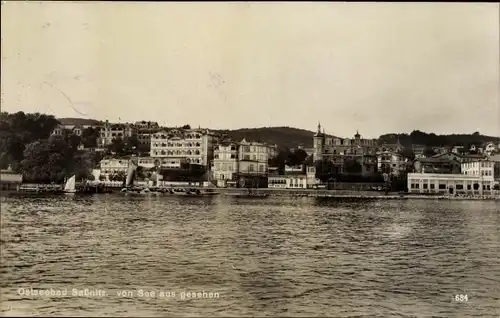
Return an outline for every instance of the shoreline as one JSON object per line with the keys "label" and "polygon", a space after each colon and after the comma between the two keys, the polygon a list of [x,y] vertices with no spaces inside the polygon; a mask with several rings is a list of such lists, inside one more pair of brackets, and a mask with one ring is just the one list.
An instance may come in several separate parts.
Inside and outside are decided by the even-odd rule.
{"label": "shoreline", "polygon": [[[322,199],[341,199],[364,200],[407,200],[411,199],[430,200],[489,200],[500,200],[500,191],[493,191],[489,194],[463,195],[456,196],[452,195],[434,194],[419,194],[411,193],[389,192],[386,196],[385,192],[373,191],[351,190],[329,190],[307,189],[264,188],[257,189],[251,191],[258,194],[267,194],[271,197],[288,197],[299,198],[304,197]],[[230,196],[234,197],[235,194],[247,194],[247,188],[228,188],[206,187],[199,190],[211,190],[223,196]],[[0,194],[5,195],[3,194],[44,195],[50,194],[55,195],[60,195],[60,193],[42,192],[32,192],[14,191],[1,191]],[[120,192],[121,188],[107,189],[112,190],[101,193],[83,192],[77,192],[76,195],[127,194]],[[160,193],[152,191],[148,193],[135,193],[132,195],[148,195],[177,196],[166,193]],[[252,199],[251,197],[245,199]]]}

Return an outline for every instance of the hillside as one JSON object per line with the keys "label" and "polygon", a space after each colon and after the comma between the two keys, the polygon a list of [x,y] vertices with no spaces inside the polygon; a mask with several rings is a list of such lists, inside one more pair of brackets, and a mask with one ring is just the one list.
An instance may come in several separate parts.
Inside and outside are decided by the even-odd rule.
{"label": "hillside", "polygon": [[245,128],[234,130],[215,130],[216,133],[225,134],[233,140],[240,141],[244,138],[249,141],[265,142],[271,144],[276,144],[281,147],[296,148],[297,146],[312,147],[313,143],[313,137],[314,133],[310,131],[291,127],[263,127],[259,128]]}
{"label": "hillside", "polygon": [[483,135],[478,132],[471,134],[459,134],[437,135],[433,133],[427,133],[417,130],[415,130],[409,134],[405,133],[400,133],[384,134],[379,137],[379,142],[394,143],[399,139],[400,143],[405,146],[413,145],[438,146],[463,146],[467,147],[473,144],[476,145],[481,145],[487,142],[493,142],[497,144],[500,142],[500,138],[491,136]]}
{"label": "hillside", "polygon": [[97,125],[101,124],[101,121],[96,120],[92,119],[76,118],[58,118],[58,121],[63,125]]}
{"label": "hillside", "polygon": [[[244,138],[250,141],[255,141],[266,142],[272,144],[276,144],[281,147],[296,148],[297,146],[312,147],[314,132],[302,129],[290,127],[261,127],[259,128],[245,128],[233,130],[213,130],[217,133],[224,134],[236,141],[240,141]],[[460,134],[438,135],[415,130],[409,134],[407,133],[394,133],[381,135],[379,139],[379,143],[396,143],[399,137],[400,143],[409,148],[411,145],[442,146],[450,146],[459,145],[468,146],[472,144],[480,145],[486,142],[494,142],[498,144],[500,142],[500,138],[491,136],[482,135],[478,132],[471,134]],[[101,123],[100,121],[91,119],[73,118],[59,118],[58,120],[63,124],[71,125],[80,124],[84,125],[97,124]]]}
{"label": "hillside", "polygon": [[[228,135],[232,140],[239,141],[245,138],[249,141],[257,141],[266,142],[272,144],[276,144],[281,147],[296,148],[297,146],[312,147],[314,133],[310,131],[306,130],[289,127],[264,127],[260,128],[245,128],[234,130],[214,130],[214,132]],[[58,118],[59,122],[66,125],[74,125],[78,124],[85,125],[99,125],[100,121],[91,119],[75,118]]]}

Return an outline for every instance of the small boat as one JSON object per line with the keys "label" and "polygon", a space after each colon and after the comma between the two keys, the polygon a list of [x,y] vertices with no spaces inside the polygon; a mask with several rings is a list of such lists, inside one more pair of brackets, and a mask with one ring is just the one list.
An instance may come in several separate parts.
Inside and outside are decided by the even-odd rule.
{"label": "small boat", "polygon": [[246,194],[238,194],[234,196],[237,198],[265,198],[269,197],[269,194],[265,193],[250,193]]}
{"label": "small boat", "polygon": [[19,191],[24,192],[40,192],[40,189],[38,185],[21,185],[19,189]]}
{"label": "small boat", "polygon": [[64,193],[70,194],[72,193],[76,193],[76,177],[74,174],[73,176],[69,178],[66,182],[64,189],[63,188]]}
{"label": "small boat", "polygon": [[190,188],[185,189],[181,188],[182,189],[173,189],[170,194],[181,196],[197,197],[204,196],[210,196],[217,195],[220,193],[214,192],[208,189],[204,190],[196,189],[188,189]]}

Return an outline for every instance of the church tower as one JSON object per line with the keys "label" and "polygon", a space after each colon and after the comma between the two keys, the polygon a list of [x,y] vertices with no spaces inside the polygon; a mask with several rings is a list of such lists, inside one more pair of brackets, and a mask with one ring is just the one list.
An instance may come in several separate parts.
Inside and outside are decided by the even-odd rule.
{"label": "church tower", "polygon": [[325,142],[325,137],[324,133],[321,132],[321,125],[322,124],[318,123],[317,131],[314,136],[313,139],[313,150],[314,148],[313,154],[313,158],[314,162],[318,161],[323,159],[324,146]]}
{"label": "church tower", "polygon": [[361,143],[361,137],[358,130],[357,131],[354,137],[355,137],[355,144],[359,146]]}

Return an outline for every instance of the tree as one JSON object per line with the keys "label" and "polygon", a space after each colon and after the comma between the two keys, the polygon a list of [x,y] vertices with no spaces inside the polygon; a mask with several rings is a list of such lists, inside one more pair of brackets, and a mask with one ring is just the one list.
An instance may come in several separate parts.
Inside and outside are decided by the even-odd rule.
{"label": "tree", "polygon": [[68,164],[71,159],[73,153],[69,152],[63,137],[59,136],[55,136],[47,140],[38,141],[28,144],[24,152],[24,158],[21,162],[21,171],[26,179],[35,182],[60,182],[65,178],[68,173]]}
{"label": "tree", "polygon": [[287,155],[286,164],[290,166],[302,165],[308,156],[306,152],[302,149],[296,149],[292,152],[288,151]]}
{"label": "tree", "polygon": [[316,178],[318,178],[323,182],[335,176],[335,167],[333,163],[329,160],[325,159],[321,160],[319,160],[314,163],[316,170]]}
{"label": "tree", "polygon": [[423,152],[423,155],[426,157],[432,157],[432,156],[436,155],[436,154],[432,148],[433,147],[426,147]]}
{"label": "tree", "polygon": [[88,127],[82,131],[82,144],[83,144],[85,148],[96,148],[97,146],[97,141],[99,137],[99,129],[91,127]]}
{"label": "tree", "polygon": [[344,161],[344,171],[349,174],[358,174],[362,173],[362,165],[355,159],[348,159]]}
{"label": "tree", "polygon": [[406,158],[410,160],[414,160],[415,159],[415,155],[412,149],[406,148],[405,148],[401,151],[401,155]]}
{"label": "tree", "polygon": [[268,162],[269,166],[276,167],[278,168],[278,173],[280,174],[284,174],[285,166],[287,164],[287,160],[289,160],[290,152],[289,148],[285,148],[279,150],[277,155],[274,157],[269,159]]}
{"label": "tree", "polygon": [[185,125],[184,126],[183,124],[182,129],[187,129],[187,130],[191,129],[191,126],[188,124]]}
{"label": "tree", "polygon": [[124,155],[125,153],[125,144],[124,140],[120,137],[117,137],[112,140],[112,142],[107,147],[108,151],[109,151],[112,153],[119,155]]}

